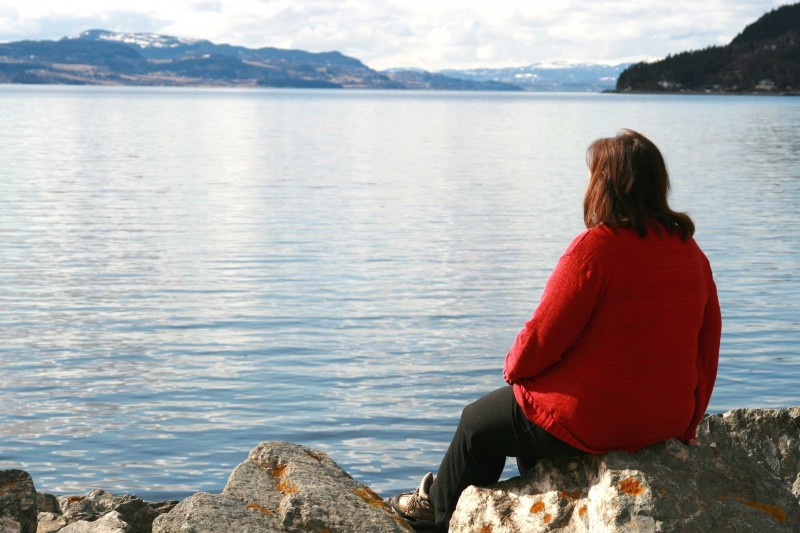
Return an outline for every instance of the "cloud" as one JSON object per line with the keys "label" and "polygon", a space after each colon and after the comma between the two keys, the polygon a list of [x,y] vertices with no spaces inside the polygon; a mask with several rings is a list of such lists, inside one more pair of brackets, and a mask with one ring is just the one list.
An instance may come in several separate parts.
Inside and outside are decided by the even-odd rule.
{"label": "cloud", "polygon": [[222,2],[216,1],[210,0],[212,1],[202,1],[193,3],[191,7],[197,11],[208,11],[218,13],[223,13],[223,6]]}
{"label": "cloud", "polygon": [[6,42],[14,40],[31,39],[42,40],[47,39],[56,40],[66,36],[76,35],[85,30],[100,28],[115,31],[127,31],[131,28],[137,28],[136,31],[145,32],[157,31],[164,25],[164,21],[159,20],[149,15],[145,15],[135,12],[117,11],[94,15],[57,15],[32,18],[26,18],[18,16],[9,16],[0,9],[0,41]]}
{"label": "cloud", "polygon": [[783,2],[779,0],[708,0],[703,3],[685,0],[620,0],[529,2],[518,0],[386,0],[379,3],[368,0],[199,0],[139,0],[134,4],[126,0],[77,0],[68,4],[53,0],[0,0],[0,41],[56,38],[96,27],[124,31],[150,31],[254,47],[270,46],[318,51],[336,50],[358,58],[374,68],[413,66],[430,69],[520,65],[563,59],[608,62],[639,60],[729,42],[744,26]]}

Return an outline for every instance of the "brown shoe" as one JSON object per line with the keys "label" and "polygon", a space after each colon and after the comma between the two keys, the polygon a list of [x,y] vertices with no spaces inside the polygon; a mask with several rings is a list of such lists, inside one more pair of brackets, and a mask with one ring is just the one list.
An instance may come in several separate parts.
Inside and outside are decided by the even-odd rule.
{"label": "brown shoe", "polygon": [[409,522],[413,527],[426,527],[435,526],[435,516],[431,504],[429,496],[429,491],[433,478],[433,473],[427,473],[423,478],[419,486],[415,491],[394,496],[385,500],[398,514]]}

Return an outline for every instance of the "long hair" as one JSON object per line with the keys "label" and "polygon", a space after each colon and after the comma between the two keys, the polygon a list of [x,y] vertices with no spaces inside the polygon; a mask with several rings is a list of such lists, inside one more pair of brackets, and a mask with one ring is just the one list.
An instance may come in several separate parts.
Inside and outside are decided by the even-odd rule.
{"label": "long hair", "polygon": [[642,238],[652,229],[660,235],[663,226],[669,234],[679,233],[681,239],[686,240],[694,234],[695,225],[687,214],[673,211],[667,201],[670,185],[667,169],[663,157],[655,144],[641,134],[629,129],[623,129],[614,137],[597,139],[587,149],[587,163],[591,174],[584,201],[584,223],[590,228],[604,224],[611,227],[633,227]]}

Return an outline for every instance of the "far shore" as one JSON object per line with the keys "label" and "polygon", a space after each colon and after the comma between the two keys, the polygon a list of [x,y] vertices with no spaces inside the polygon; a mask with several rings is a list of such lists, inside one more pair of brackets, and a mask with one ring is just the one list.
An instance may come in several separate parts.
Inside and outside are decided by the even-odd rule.
{"label": "far shore", "polygon": [[701,95],[750,96],[800,96],[800,90],[794,91],[736,91],[714,90],[709,89],[705,90],[677,90],[673,91],[665,90],[654,91],[638,90],[623,90],[609,89],[601,92],[605,94],[613,94],[650,95]]}

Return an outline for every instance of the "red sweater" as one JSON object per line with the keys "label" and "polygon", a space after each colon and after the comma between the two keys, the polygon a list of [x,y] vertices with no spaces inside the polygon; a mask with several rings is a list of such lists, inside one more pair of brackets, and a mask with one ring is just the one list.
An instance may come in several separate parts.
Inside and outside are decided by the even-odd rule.
{"label": "red sweater", "polygon": [[658,236],[652,229],[644,239],[631,229],[602,226],[581,233],[566,250],[548,281],[535,312],[518,335],[505,360],[503,378],[514,387],[515,397],[529,419],[555,436],[586,452],[601,453],[613,450],[633,451],[673,437],[686,441],[695,437],[696,428],[708,405],[716,376],[721,330],[721,317],[715,286],[708,260],[692,238],[683,241],[677,236]]}

